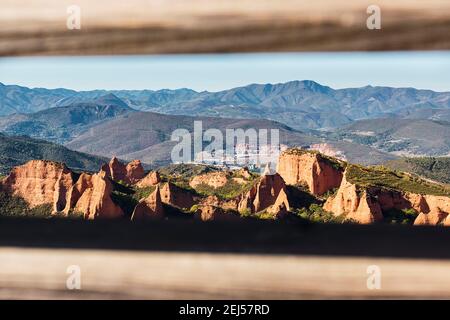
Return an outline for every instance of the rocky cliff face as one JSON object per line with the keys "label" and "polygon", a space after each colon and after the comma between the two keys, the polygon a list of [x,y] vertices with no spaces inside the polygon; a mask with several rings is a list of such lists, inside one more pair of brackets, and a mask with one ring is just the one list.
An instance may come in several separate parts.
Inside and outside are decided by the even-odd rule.
{"label": "rocky cliff face", "polygon": [[77,182],[70,188],[67,195],[66,206],[63,211],[66,215],[71,211],[82,213],[85,219],[110,218],[119,218],[124,216],[122,209],[114,203],[111,197],[113,189],[112,184],[108,177],[101,173],[90,175],[82,172]]}
{"label": "rocky cliff face", "polygon": [[267,209],[270,213],[277,214],[282,210],[285,211],[291,209],[286,194],[286,186],[282,177],[278,174],[274,174],[272,175],[263,175],[260,179],[245,195],[243,195],[238,205],[239,212],[248,211],[252,213],[257,213]]}
{"label": "rocky cliff face", "polygon": [[405,192],[384,189],[376,187],[360,187],[352,183],[348,182],[344,174],[341,185],[336,194],[328,199],[324,205],[324,209],[338,216],[345,215],[346,219],[351,219],[357,222],[365,224],[371,223],[383,220],[383,213],[393,209],[398,210],[413,209],[419,213],[414,222],[415,225],[425,225],[450,224],[450,198],[445,196],[423,195]]}
{"label": "rocky cliff face", "polygon": [[134,184],[136,183],[145,177],[145,172],[140,160],[133,160],[126,165],[126,177],[128,180],[129,184]]}
{"label": "rocky cliff face", "polygon": [[335,196],[329,198],[324,205],[324,210],[332,212],[335,216],[345,215],[347,219],[350,219],[357,222],[365,224],[381,221],[383,217],[380,205],[368,194],[366,190],[359,190],[357,186],[351,183],[344,177],[340,186]]}
{"label": "rocky cliff face", "polygon": [[218,171],[216,172],[212,172],[205,174],[193,177],[190,182],[189,185],[194,189],[198,186],[202,184],[205,184],[213,188],[218,188],[224,186],[228,181],[228,177],[229,179],[227,172],[222,171]]}
{"label": "rocky cliff face", "polygon": [[160,183],[161,181],[161,179],[159,174],[157,171],[153,171],[149,173],[143,178],[138,182],[136,184],[137,187],[142,188],[147,187],[154,186]]}
{"label": "rocky cliff face", "polygon": [[[32,207],[50,203],[53,207],[53,214],[64,215],[71,213],[79,213],[86,219],[111,218],[125,217],[124,211],[114,200],[116,188],[125,195],[121,202],[127,213],[131,213],[129,206],[140,191],[134,187],[156,186],[155,191],[138,203],[132,212],[132,220],[151,219],[160,219],[164,217],[172,217],[172,213],[187,214],[196,207],[195,217],[204,221],[217,220],[228,220],[240,217],[236,212],[251,213],[261,218],[282,217],[294,208],[308,207],[311,199],[306,198],[301,201],[295,201],[306,195],[318,203],[320,199],[294,187],[287,187],[281,174],[264,174],[255,181],[248,171],[238,174],[231,172],[215,172],[195,177],[190,180],[191,187],[206,184],[216,189],[233,180],[237,182],[252,183],[239,190],[249,190],[237,196],[225,197],[218,193],[211,192],[208,197],[200,196],[172,183],[160,184],[161,180],[157,172],[152,172],[144,178],[140,162],[134,161],[125,166],[114,159],[96,174],[83,173],[79,176],[62,164],[49,161],[34,160],[13,169],[9,175],[0,182],[1,191],[21,197]],[[344,174],[340,165],[313,153],[303,153],[298,154],[286,153],[281,156],[279,169],[292,184],[305,183],[318,195],[340,182],[339,187],[335,193],[326,200],[323,208],[337,216],[343,216],[359,223],[367,224],[385,220],[412,223],[413,219],[415,225],[450,225],[450,197],[446,196],[449,191],[443,186],[424,181],[410,175],[378,168],[347,165]],[[120,180],[127,179],[132,186],[120,186],[112,181],[112,176]],[[174,180],[184,184],[188,180]],[[168,204],[175,208],[170,208],[162,204]],[[413,209],[419,214],[407,210]],[[292,190],[299,190],[298,194]],[[430,194],[417,194],[421,192]]]}
{"label": "rocky cliff face", "polygon": [[66,198],[66,194],[73,184],[74,174],[63,164],[49,161],[37,160],[32,160],[21,166],[13,168],[9,176],[4,179],[1,184],[1,189],[8,193],[22,197],[26,201],[30,207],[46,204],[53,204],[53,213],[64,209]]}
{"label": "rocky cliff face", "polygon": [[335,162],[325,157],[318,153],[294,149],[289,149],[280,155],[277,167],[277,171],[285,181],[289,185],[306,184],[313,195],[321,195],[332,189],[339,187],[342,181],[343,169],[337,159]]}
{"label": "rocky cliff face", "polygon": [[61,212],[66,215],[72,210],[82,213],[85,219],[104,218],[115,218],[123,216],[122,210],[111,200],[112,185],[108,178],[100,174],[90,175],[83,172],[75,182],[76,175],[64,165],[59,163],[49,161],[37,160],[33,160],[21,166],[16,167],[12,170],[10,175],[2,181],[2,190],[21,197],[32,207],[44,204],[52,204],[53,215]]}
{"label": "rocky cliff face", "polygon": [[191,193],[185,190],[180,188],[169,182],[166,182],[161,189],[161,196],[162,202],[178,208],[185,209],[190,209],[195,203],[193,197]]}
{"label": "rocky cliff face", "polygon": [[195,214],[195,218],[204,221],[235,221],[240,219],[239,215],[228,212],[221,207],[212,205],[200,205],[199,208]]}
{"label": "rocky cliff face", "polygon": [[446,226],[450,226],[450,198],[441,196],[425,195],[408,194],[407,197],[411,204],[413,208],[419,212],[418,216],[414,222],[415,225],[433,225],[442,224]]}
{"label": "rocky cliff face", "polygon": [[157,185],[155,190],[146,198],[143,199],[138,203],[133,212],[131,220],[136,221],[134,220],[155,219],[160,219],[164,217],[164,211],[162,202],[161,197],[159,185]]}
{"label": "rocky cliff face", "polygon": [[288,197],[284,188],[282,189],[281,189],[276,199],[274,204],[268,208],[267,212],[279,218],[283,217],[289,212],[290,208]]}
{"label": "rocky cliff face", "polygon": [[200,200],[198,204],[198,209],[195,213],[195,218],[199,219],[203,221],[225,221],[223,220],[229,221],[238,219],[241,217],[237,214],[234,214],[230,212],[236,212],[238,208],[239,199],[227,199],[229,200],[219,199],[216,195],[211,195],[207,197]]}
{"label": "rocky cliff face", "polygon": [[141,163],[139,160],[134,160],[130,162],[126,165],[121,162],[114,156],[109,163],[102,166],[101,171],[105,173],[109,177],[113,180],[118,181],[122,181],[127,184],[134,184],[141,180],[145,175],[145,173]]}

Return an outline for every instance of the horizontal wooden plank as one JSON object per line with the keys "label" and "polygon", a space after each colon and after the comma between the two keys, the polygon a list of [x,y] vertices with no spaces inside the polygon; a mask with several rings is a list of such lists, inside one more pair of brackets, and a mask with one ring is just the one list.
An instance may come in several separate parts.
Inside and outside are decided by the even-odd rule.
{"label": "horizontal wooden plank", "polygon": [[124,2],[97,1],[79,0],[75,2],[81,8],[81,30],[67,30],[67,7],[75,3],[69,0],[54,1],[48,0],[3,0],[0,5],[0,56],[19,55],[137,54],[166,53],[187,53],[296,51],[381,50],[440,49],[450,49],[450,2],[441,0],[419,1],[415,0],[377,1],[382,13],[382,30],[368,30],[366,26],[367,8],[374,1],[358,0],[343,1],[321,0],[311,1],[289,0],[280,1],[266,0],[242,0],[238,1],[218,0],[180,0],[132,0]]}
{"label": "horizontal wooden plank", "polygon": [[[0,249],[0,299],[195,299],[283,299],[388,298],[450,298],[450,261],[341,257],[296,256],[292,255],[264,255],[146,252],[100,251],[94,250],[30,249],[6,247]],[[69,274],[66,269],[73,265],[79,266],[81,290],[68,290],[66,284]],[[380,285],[379,290],[367,285],[368,267],[374,265],[380,270]]]}

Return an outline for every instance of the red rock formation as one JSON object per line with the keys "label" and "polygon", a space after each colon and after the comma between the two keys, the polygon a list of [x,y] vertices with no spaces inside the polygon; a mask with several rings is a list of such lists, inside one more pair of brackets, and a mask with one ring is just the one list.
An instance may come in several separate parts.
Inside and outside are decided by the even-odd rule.
{"label": "red rock formation", "polygon": [[161,181],[161,179],[159,174],[157,171],[153,171],[149,173],[146,176],[138,182],[136,184],[137,187],[142,188],[147,187],[154,186],[160,183]]}
{"label": "red rock formation", "polygon": [[126,170],[126,166],[115,157],[113,157],[110,161],[108,165],[108,167],[105,167],[107,176],[108,176],[113,180],[118,181],[122,181],[127,182],[126,176],[127,172]]}
{"label": "red rock formation", "polygon": [[426,195],[407,194],[406,197],[411,203],[412,208],[419,212],[419,214],[414,223],[416,225],[438,225],[436,224],[450,225],[450,198],[442,196]]}
{"label": "red rock formation", "polygon": [[427,213],[420,212],[414,222],[414,225],[434,225],[434,226],[439,224],[445,222],[444,225],[448,225],[448,219],[445,217],[448,217],[448,213],[440,211],[441,210],[434,210]]}
{"label": "red rock formation", "polygon": [[450,226],[450,215],[449,213],[443,221],[443,225],[447,227],[448,226]]}
{"label": "red rock formation", "polygon": [[195,214],[195,218],[199,219],[203,221],[233,221],[241,219],[238,215],[233,213],[227,212],[222,208],[217,206],[211,205],[201,205],[198,210]]}
{"label": "red rock formation", "polygon": [[240,198],[226,199],[220,199],[216,196],[215,195],[211,195],[201,200],[200,199],[199,206],[203,206],[207,207],[210,206],[215,207],[219,207],[224,210],[227,211],[237,211],[238,209],[239,202]]}
{"label": "red rock formation", "polygon": [[136,183],[145,177],[145,173],[142,165],[140,160],[133,160],[126,165],[126,177],[128,181],[127,183],[131,184],[135,184]]}
{"label": "red rock formation", "polygon": [[288,212],[290,209],[289,200],[288,202],[288,197],[284,189],[281,189],[274,204],[266,211],[271,214],[277,218],[281,218],[285,216]]}
{"label": "red rock formation", "polygon": [[247,167],[243,167],[245,168],[241,168],[238,172],[238,175],[241,175],[243,178],[248,180],[249,179],[252,177]]}
{"label": "red rock formation", "polygon": [[255,208],[253,203],[255,199],[257,192],[257,188],[258,187],[254,186],[245,194],[241,196],[241,198],[238,204],[238,211],[241,212],[247,211],[253,213],[255,212]]}
{"label": "red rock formation", "polygon": [[[241,199],[238,206],[238,210],[241,212],[247,210],[253,213],[257,213],[266,209],[271,209],[272,211],[276,211],[284,206],[286,211],[290,209],[286,194],[286,186],[282,177],[278,173],[273,175],[263,175],[260,179]],[[270,207],[275,206],[275,209]]]}
{"label": "red rock formation", "polygon": [[68,192],[67,196],[66,205],[64,212],[67,215],[71,211],[82,213],[85,219],[110,218],[119,218],[125,216],[121,208],[112,201],[111,196],[113,189],[110,179],[99,173],[99,174],[90,175],[85,173],[82,173],[77,181]]}
{"label": "red rock formation", "polygon": [[324,210],[329,211],[338,216],[345,214],[346,218],[364,224],[372,223],[377,221],[381,221],[383,218],[382,212],[379,204],[370,197],[366,190],[358,190],[357,186],[347,181],[345,177],[344,177],[340,186],[335,196],[328,198],[324,206]]}
{"label": "red rock formation", "polygon": [[442,223],[450,223],[450,218],[446,218],[450,215],[450,197],[427,195],[423,195],[373,187],[365,188],[359,187],[347,181],[344,175],[340,188],[335,195],[329,198],[324,205],[324,209],[331,212],[337,216],[345,214],[346,219],[350,219],[363,224],[371,223],[383,220],[383,212],[393,209],[399,210],[410,209],[416,210],[419,214],[413,223],[416,225],[436,225]]}
{"label": "red rock formation", "polygon": [[127,184],[135,184],[145,176],[144,170],[140,161],[135,159],[126,165],[121,162],[114,156],[108,164],[104,164],[101,168],[100,172],[102,172],[113,180],[116,181],[122,181]]}
{"label": "red rock formation", "polygon": [[216,172],[212,172],[193,177],[190,182],[189,185],[194,189],[198,186],[202,184],[205,184],[213,188],[218,188],[223,186],[228,182],[229,174],[229,173],[222,171],[214,171]]}
{"label": "red rock formation", "polygon": [[156,219],[160,219],[164,217],[164,211],[162,203],[159,185],[157,185],[155,190],[146,198],[143,199],[138,203],[133,212],[131,220]]}
{"label": "red rock formation", "polygon": [[13,194],[24,198],[31,207],[48,203],[53,204],[53,213],[63,212],[67,215],[70,209],[83,213],[84,217],[88,219],[92,219],[97,217],[112,218],[118,217],[123,215],[122,210],[111,201],[112,186],[110,181],[98,174],[92,176],[84,173],[80,175],[76,183],[73,182],[74,175],[65,165],[49,161],[33,160],[22,166],[14,168],[8,177],[2,181],[2,189]]}
{"label": "red rock formation", "polygon": [[108,177],[108,178],[112,179],[111,173],[110,171],[109,164],[103,163],[105,164],[102,164],[100,169],[98,173],[100,175],[104,177]]}
{"label": "red rock formation", "polygon": [[223,200],[222,202],[218,197],[214,195],[211,195],[207,197],[201,200],[202,201],[198,204],[205,206],[209,206],[222,207]]}
{"label": "red rock formation", "polygon": [[21,166],[13,168],[11,172],[1,183],[2,190],[11,194],[16,195],[21,197],[32,207],[44,204],[53,204],[53,213],[60,211],[65,207],[66,194],[73,184],[73,173],[63,164],[49,161],[39,160],[32,160]]}
{"label": "red rock formation", "polygon": [[285,181],[289,185],[306,184],[313,195],[321,195],[330,190],[339,187],[342,180],[343,170],[337,165],[333,165],[329,160],[325,158],[319,153],[303,151],[293,149],[289,149],[280,155],[277,167],[277,171]]}
{"label": "red rock formation", "polygon": [[192,194],[185,190],[180,188],[169,182],[166,182],[161,189],[161,194],[162,202],[179,208],[188,210],[195,204]]}

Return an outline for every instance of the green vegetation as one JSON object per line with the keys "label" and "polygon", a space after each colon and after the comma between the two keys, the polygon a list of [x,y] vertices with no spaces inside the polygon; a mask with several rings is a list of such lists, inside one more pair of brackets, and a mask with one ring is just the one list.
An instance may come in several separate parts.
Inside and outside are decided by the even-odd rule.
{"label": "green vegetation", "polygon": [[340,216],[336,217],[331,213],[324,210],[320,205],[316,204],[311,204],[308,208],[304,208],[296,209],[295,214],[304,219],[317,223],[343,223],[345,218],[344,216]]}
{"label": "green vegetation", "polygon": [[194,204],[189,210],[188,212],[192,214],[194,214],[199,210],[199,206],[198,204]]}
{"label": "green vegetation", "polygon": [[190,179],[191,177],[216,171],[221,171],[217,168],[212,166],[205,165],[189,164],[173,164],[157,169],[161,177],[172,178],[176,177],[186,179]]}
{"label": "green vegetation", "polygon": [[50,204],[44,204],[28,209],[28,213],[27,216],[41,218],[47,218],[51,216],[52,209],[52,205]]}
{"label": "green vegetation", "polygon": [[340,189],[338,188],[334,188],[332,189],[331,189],[327,191],[322,195],[319,197],[322,199],[328,199],[329,197],[333,197],[338,193],[336,192]]}
{"label": "green vegetation", "polygon": [[50,204],[40,205],[30,209],[26,201],[22,198],[17,196],[13,196],[9,195],[4,192],[0,192],[0,216],[7,217],[24,217],[45,218],[49,218],[51,215],[52,208]]}
{"label": "green vegetation", "polygon": [[69,167],[73,169],[80,169],[90,171],[97,171],[106,160],[105,158],[95,156],[70,150],[62,146],[41,140],[34,139],[24,136],[7,136],[0,133],[0,173],[8,174],[12,167],[21,165],[30,160],[48,160],[65,163]]}
{"label": "green vegetation", "polygon": [[138,188],[133,188],[134,192],[132,195],[132,197],[138,201],[149,196],[156,188],[156,186],[148,186],[150,187]]}
{"label": "green vegetation", "polygon": [[84,213],[82,212],[76,211],[72,209],[70,209],[68,213],[68,218],[73,219],[83,219],[84,217]]}
{"label": "green vegetation", "polygon": [[383,211],[384,221],[388,223],[399,224],[408,224],[413,225],[414,221],[418,215],[417,211],[411,208],[412,209],[402,209],[404,210],[392,209],[387,211]]}
{"label": "green vegetation", "polygon": [[122,183],[116,182],[113,181],[114,189],[112,193],[111,197],[114,202],[121,207],[125,214],[130,218],[135,207],[140,200],[148,196],[155,190],[156,186],[152,186],[143,188],[140,188],[128,186]]}
{"label": "green vegetation", "polygon": [[200,195],[205,196],[214,195],[221,199],[232,199],[240,195],[249,191],[258,180],[254,180],[244,183],[239,183],[232,179],[229,179],[227,183],[223,187],[214,188],[206,184],[201,184],[196,187],[195,191]]}
{"label": "green vegetation", "polygon": [[[222,169],[212,166],[188,164],[177,164],[158,169],[161,176],[164,181],[168,181],[181,188],[195,193],[201,196],[207,196],[214,195],[222,199],[232,199],[250,190],[253,185],[257,182],[258,175],[251,172],[249,178],[244,177],[239,170],[227,172],[227,182],[224,186],[216,188],[210,186],[204,183],[196,186],[195,191],[189,184],[193,177],[219,171]],[[244,184],[235,180],[235,178],[244,180]]]}
{"label": "green vegetation", "polygon": [[441,196],[450,196],[450,188],[446,186],[433,183],[424,180],[416,176],[401,172],[393,171],[383,166],[369,167],[365,167],[358,165],[349,165],[347,171],[346,177],[349,182],[361,187],[378,187],[389,190],[394,190],[414,193],[419,194],[425,194]]}
{"label": "green vegetation", "polygon": [[244,209],[239,212],[239,213],[241,217],[245,218],[252,217],[253,215],[249,209],[247,208]]}
{"label": "green vegetation", "polygon": [[386,163],[386,166],[396,170],[404,171],[414,173],[418,175],[426,178],[435,180],[442,183],[450,183],[450,157],[425,157],[409,158],[405,157],[400,159],[390,161]]}
{"label": "green vegetation", "polygon": [[270,213],[266,211],[263,212],[257,215],[255,215],[256,217],[262,220],[276,220],[276,215],[275,215],[272,213]]}
{"label": "green vegetation", "polygon": [[298,148],[294,147],[296,148],[290,148],[283,152],[290,155],[299,155],[310,154],[315,155],[318,157],[318,161],[322,161],[325,162],[335,169],[338,170],[344,170],[347,165],[346,161],[342,161],[337,159],[323,154],[318,151],[314,150],[302,149]]}
{"label": "green vegetation", "polygon": [[303,187],[302,185],[293,186],[290,185],[286,186],[287,192],[287,194],[290,202],[290,206],[294,208],[301,208],[308,207],[313,204],[320,204],[321,202],[320,200],[309,192],[309,188],[307,186]]}
{"label": "green vegetation", "polygon": [[186,164],[173,164],[168,166],[159,168],[158,171],[163,181],[169,181],[179,187],[184,189],[191,190],[193,189],[188,185],[192,177],[212,172],[219,171],[216,167],[204,165]]}

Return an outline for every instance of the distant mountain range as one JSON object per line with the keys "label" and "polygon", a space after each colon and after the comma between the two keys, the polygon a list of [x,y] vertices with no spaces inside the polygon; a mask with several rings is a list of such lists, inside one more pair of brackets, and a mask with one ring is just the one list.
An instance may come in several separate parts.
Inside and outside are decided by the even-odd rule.
{"label": "distant mountain range", "polygon": [[73,150],[106,157],[117,156],[126,159],[138,158],[147,163],[167,165],[174,142],[169,141],[172,130],[184,128],[192,132],[194,120],[202,120],[205,128],[216,128],[223,131],[227,128],[276,128],[280,130],[281,142],[290,146],[302,146],[320,143],[326,143],[332,148],[341,152],[352,162],[367,164],[376,164],[396,159],[399,155],[423,155],[440,156],[450,154],[450,92],[436,92],[411,88],[367,87],[335,90],[312,81],[294,81],[281,84],[251,85],[218,92],[197,92],[189,89],[167,90],[111,90],[77,91],[65,89],[36,89],[0,84],[0,127],[0,131],[12,136],[24,135],[61,144]]}
{"label": "distant mountain range", "polygon": [[[274,121],[262,119],[238,119],[214,117],[174,115],[168,115],[159,113],[139,111],[129,108],[125,102],[113,94],[109,93],[104,96],[98,97],[90,101],[80,102],[64,101],[71,104],[60,107],[54,107],[34,113],[16,114],[0,117],[0,130],[10,135],[24,135],[66,145],[70,149],[90,154],[108,157],[117,156],[123,159],[141,159],[145,163],[157,166],[170,163],[170,153],[175,143],[170,141],[171,134],[175,129],[183,128],[192,133],[194,120],[202,120],[204,129],[216,128],[224,132],[228,128],[280,129],[280,142],[289,146],[307,146],[325,141],[321,138],[289,127],[285,125]],[[370,164],[382,162],[396,158],[388,154],[369,147],[348,142],[329,141],[329,144],[344,152],[348,159],[359,163]]]}
{"label": "distant mountain range", "polygon": [[63,144],[71,140],[87,130],[92,126],[129,112],[135,111],[127,106],[124,102],[112,94],[108,94],[89,102],[75,102],[66,106],[54,107],[33,113],[12,114],[12,115],[0,117],[0,131],[13,135],[27,135],[35,138],[39,138]]}
{"label": "distant mountain range", "polygon": [[320,139],[290,128],[287,126],[273,121],[261,119],[232,119],[212,117],[195,117],[175,115],[168,115],[150,112],[132,112],[117,117],[114,119],[92,127],[83,134],[66,144],[68,148],[88,153],[110,157],[115,156],[128,160],[139,159],[147,163],[166,164],[170,162],[170,152],[176,143],[170,141],[172,132],[181,127],[193,133],[194,121],[202,121],[203,131],[212,128],[221,130],[225,137],[225,129],[241,128],[245,130],[249,128],[260,129],[278,129],[281,143],[291,146],[295,145],[302,146],[320,142]]}
{"label": "distant mountain range", "polygon": [[424,117],[436,120],[446,120],[450,115],[450,92],[438,92],[408,88],[375,87],[369,86],[360,88],[334,89],[309,80],[274,84],[254,84],[217,92],[197,92],[189,89],[165,90],[112,90],[76,91],[64,89],[34,89],[0,84],[0,115],[8,115],[14,113],[30,113],[54,107],[69,105],[76,102],[90,101],[111,93],[121,99],[130,107],[137,110],[179,115],[266,119],[278,121],[296,129],[304,130],[311,129],[332,129],[362,119],[370,119],[395,116],[413,118]]}
{"label": "distant mountain range", "polygon": [[450,184],[450,157],[421,157],[407,158],[403,157],[398,159],[387,162],[385,165],[393,169],[417,174],[417,175],[442,183]]}
{"label": "distant mountain range", "polygon": [[445,121],[436,121],[424,119],[409,119],[387,118],[381,118],[379,119],[361,120],[343,127],[328,135],[328,137],[334,140],[343,140],[366,145],[383,151],[401,155],[419,155],[440,156],[450,154],[450,123]]}
{"label": "distant mountain range", "polygon": [[7,136],[0,133],[0,174],[8,173],[12,167],[23,164],[28,161],[37,159],[42,160],[48,160],[67,163],[65,164],[74,170],[93,171],[98,171],[101,165],[109,160],[108,159],[79,152],[68,149],[66,147],[42,140],[34,139],[24,136]]}

